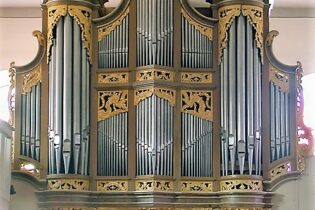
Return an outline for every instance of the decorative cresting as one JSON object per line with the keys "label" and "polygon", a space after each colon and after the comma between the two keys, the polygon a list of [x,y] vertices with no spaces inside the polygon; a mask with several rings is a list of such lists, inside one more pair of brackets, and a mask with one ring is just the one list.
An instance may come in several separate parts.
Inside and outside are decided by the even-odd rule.
{"label": "decorative cresting", "polygon": [[213,110],[212,91],[186,90],[182,90],[181,93],[182,104],[181,107],[182,112],[183,112],[197,116],[203,119],[212,121],[213,119]]}
{"label": "decorative cresting", "polygon": [[127,72],[119,72],[115,73],[98,73],[97,79],[98,77],[98,83],[101,84],[111,84],[124,83],[128,83],[129,77],[129,73]]}
{"label": "decorative cresting", "polygon": [[112,180],[107,180],[105,181],[97,181],[97,191],[104,192],[110,192],[114,191],[115,192],[124,191],[128,191],[128,181]]}
{"label": "decorative cresting", "polygon": [[289,90],[290,84],[289,80],[289,76],[288,74],[277,69],[274,66],[270,65],[269,70],[270,68],[269,77],[270,81],[271,81],[277,86],[284,92],[288,92]]}
{"label": "decorative cresting", "polygon": [[213,31],[211,27],[204,25],[196,21],[188,15],[188,14],[182,7],[181,12],[183,16],[188,22],[190,24],[194,26],[202,35],[206,36],[209,40],[213,40]]}
{"label": "decorative cresting", "polygon": [[200,84],[207,83],[211,83],[213,82],[212,73],[198,72],[184,72],[182,73],[181,74],[181,82],[186,83],[202,83]]}
{"label": "decorative cresting", "polygon": [[121,91],[98,91],[98,99],[99,103],[98,108],[98,121],[100,121],[114,116],[120,113],[127,112],[128,110],[128,92],[127,90],[123,90]]}
{"label": "decorative cresting", "polygon": [[147,89],[139,89],[135,91],[135,98],[134,103],[135,105],[139,104],[139,102],[153,95],[159,96],[157,97],[167,100],[173,107],[175,104],[175,91],[170,89],[162,88],[149,88]]}
{"label": "decorative cresting", "polygon": [[127,8],[121,16],[116,20],[112,23],[112,24],[101,27],[98,30],[98,41],[101,41],[104,37],[108,35],[114,30],[115,30],[116,27],[120,26],[123,22],[123,21],[125,18],[129,13],[129,8]]}
{"label": "decorative cresting", "polygon": [[221,191],[238,192],[244,192],[259,191],[263,191],[263,187],[262,180],[250,179],[233,179],[229,180],[224,180],[220,181],[220,189]]}
{"label": "decorative cresting", "polygon": [[236,17],[240,16],[241,14],[247,17],[249,22],[254,28],[256,32],[255,37],[256,42],[256,46],[260,49],[260,59],[262,64],[263,62],[263,8],[256,6],[235,4],[237,5],[231,5],[219,8],[219,53],[218,60],[220,65],[222,61],[223,51],[227,46],[228,36],[228,32],[232,24]]}
{"label": "decorative cresting", "polygon": [[271,180],[272,181],[278,178],[291,172],[291,163],[290,161],[286,161],[286,162],[280,164],[276,166],[270,170],[269,171],[269,177]]}
{"label": "decorative cresting", "polygon": [[39,66],[34,69],[30,71],[32,72],[27,73],[24,77],[22,89],[23,90],[23,94],[27,94],[26,93],[31,91],[32,87],[36,85],[40,82],[41,82],[41,67]]}
{"label": "decorative cresting", "polygon": [[89,181],[84,179],[49,179],[48,182],[48,187],[47,185],[48,190],[54,190],[71,191],[84,191],[89,190]]}
{"label": "decorative cresting", "polygon": [[174,190],[174,183],[173,181],[161,180],[137,180],[135,183],[136,192],[137,191],[154,192],[170,192]]}
{"label": "decorative cresting", "polygon": [[206,193],[214,191],[213,190],[213,182],[211,181],[181,181],[181,192],[198,193],[202,192]]}
{"label": "decorative cresting", "polygon": [[161,80],[173,82],[174,80],[174,72],[165,70],[153,69],[148,69],[150,70],[145,70],[137,71],[136,74],[136,81],[144,81],[157,80]]}
{"label": "decorative cresting", "polygon": [[74,18],[80,27],[82,31],[81,33],[81,37],[83,44],[83,49],[84,47],[87,51],[88,57],[90,64],[92,64],[92,53],[91,32],[92,10],[89,8],[83,6],[73,5],[58,5],[56,6],[52,6],[48,8],[48,20],[47,43],[47,64],[50,60],[51,51],[51,47],[53,44],[53,30],[60,18],[67,15],[68,14]]}

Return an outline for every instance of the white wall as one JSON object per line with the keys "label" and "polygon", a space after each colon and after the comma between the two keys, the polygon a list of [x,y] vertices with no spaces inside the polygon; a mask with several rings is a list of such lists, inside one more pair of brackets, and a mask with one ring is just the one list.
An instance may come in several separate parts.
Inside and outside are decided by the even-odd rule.
{"label": "white wall", "polygon": [[20,180],[12,179],[12,183],[14,186],[16,193],[17,194],[11,195],[10,210],[34,210],[38,209],[37,204],[37,199],[35,195],[35,193],[36,189],[30,184]]}

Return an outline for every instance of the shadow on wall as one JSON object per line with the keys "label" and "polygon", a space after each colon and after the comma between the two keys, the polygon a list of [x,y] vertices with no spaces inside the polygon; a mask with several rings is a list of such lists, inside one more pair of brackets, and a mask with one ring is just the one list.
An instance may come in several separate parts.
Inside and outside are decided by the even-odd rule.
{"label": "shadow on wall", "polygon": [[37,204],[37,199],[35,195],[35,191],[36,191],[35,187],[30,184],[30,183],[12,178],[12,186],[13,184],[16,192],[16,194],[10,196],[10,210],[34,210],[38,209]]}

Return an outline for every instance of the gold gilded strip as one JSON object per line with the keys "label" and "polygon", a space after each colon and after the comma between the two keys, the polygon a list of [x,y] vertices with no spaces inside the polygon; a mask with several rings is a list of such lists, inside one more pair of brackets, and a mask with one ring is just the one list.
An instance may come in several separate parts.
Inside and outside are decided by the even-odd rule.
{"label": "gold gilded strip", "polygon": [[175,91],[170,89],[160,88],[150,88],[146,89],[140,89],[135,91],[135,99],[134,104],[138,106],[139,102],[153,95],[154,94],[160,98],[167,100],[173,107],[175,104]]}
{"label": "gold gilded strip", "polygon": [[23,87],[22,85],[23,94],[24,94],[31,91],[31,88],[40,82],[41,82],[41,70],[40,66],[38,66],[30,72],[25,75],[23,81]]}
{"label": "gold gilded strip", "polygon": [[289,74],[288,74],[277,69],[274,66],[270,65],[269,78],[270,82],[271,81],[277,86],[284,92],[288,92],[289,90],[290,85],[289,78]]}
{"label": "gold gilded strip", "polygon": [[270,170],[269,171],[269,177],[271,180],[272,181],[276,179],[277,179],[277,178],[289,173],[291,170],[291,162],[289,161],[282,163],[278,165]]}
{"label": "gold gilded strip", "polygon": [[211,83],[213,82],[212,73],[202,73],[188,72],[184,72],[182,73],[181,74],[181,82],[186,83]]}
{"label": "gold gilded strip", "polygon": [[125,72],[121,73],[99,73],[98,76],[98,83],[103,84],[121,83],[128,83],[128,72]]}
{"label": "gold gilded strip", "polygon": [[263,187],[262,182],[261,180],[240,179],[235,179],[231,180],[226,180],[220,181],[220,190],[223,191],[239,192],[258,191],[263,191]]}
{"label": "gold gilded strip", "polygon": [[112,191],[128,191],[128,181],[109,180],[108,180],[104,181],[97,181],[97,191],[105,192]]}
{"label": "gold gilded strip", "polygon": [[212,192],[213,190],[213,182],[211,181],[182,181],[181,184],[181,191],[184,192],[194,192],[198,193],[203,192]]}
{"label": "gold gilded strip", "polygon": [[169,192],[174,190],[174,185],[173,181],[157,180],[140,180],[135,182],[136,187],[136,191],[147,191],[145,192],[160,191]]}
{"label": "gold gilded strip", "polygon": [[80,179],[58,179],[54,180],[48,180],[48,190],[61,190],[78,191],[84,191],[89,190],[89,182],[88,180]]}
{"label": "gold gilded strip", "polygon": [[153,69],[149,69],[151,70],[146,70],[138,71],[136,74],[136,81],[142,81],[155,80],[159,80],[170,81],[170,82],[174,81],[174,72],[163,70]]}

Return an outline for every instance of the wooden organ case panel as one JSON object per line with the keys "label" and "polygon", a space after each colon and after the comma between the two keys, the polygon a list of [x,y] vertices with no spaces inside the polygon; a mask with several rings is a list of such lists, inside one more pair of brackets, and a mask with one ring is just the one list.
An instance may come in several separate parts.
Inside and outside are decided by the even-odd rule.
{"label": "wooden organ case panel", "polygon": [[15,116],[14,175],[31,181],[38,189],[39,208],[43,210],[74,209],[225,209],[271,210],[272,190],[282,181],[296,176],[304,168],[305,148],[297,144],[296,139],[301,138],[300,134],[308,131],[300,119],[302,113],[300,77],[301,65],[288,66],[279,62],[272,53],[272,43],[276,32],[268,32],[268,2],[260,0],[206,1],[213,15],[209,17],[201,14],[186,0],[122,0],[116,8],[112,10],[106,7],[105,1],[89,0],[63,1],[46,0],[43,4],[43,33],[34,31],[39,43],[38,53],[32,62],[24,66],[11,65],[10,71],[15,91]]}

